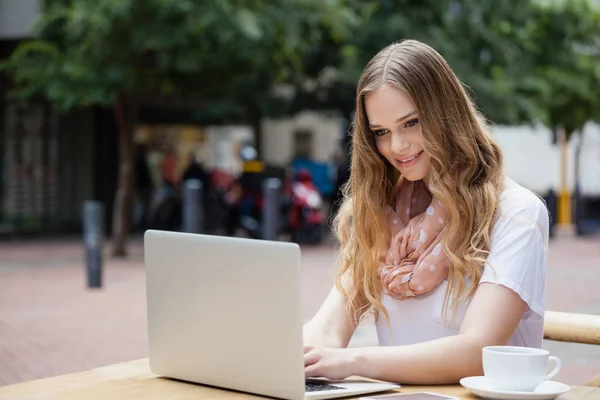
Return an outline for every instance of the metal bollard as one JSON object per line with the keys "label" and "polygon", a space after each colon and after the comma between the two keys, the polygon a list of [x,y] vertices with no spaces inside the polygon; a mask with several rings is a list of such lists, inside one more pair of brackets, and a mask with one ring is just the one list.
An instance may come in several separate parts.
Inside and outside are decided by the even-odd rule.
{"label": "metal bollard", "polygon": [[550,216],[549,227],[549,234],[550,238],[553,238],[555,234],[555,230],[557,215],[557,201],[556,192],[552,189],[550,189],[546,197],[546,201]]}
{"label": "metal bollard", "polygon": [[184,188],[183,202],[182,219],[182,228],[183,232],[194,233],[200,233],[202,226],[202,191],[203,189],[201,180],[191,179],[185,181]]}
{"label": "metal bollard", "polygon": [[576,234],[578,236],[584,235],[584,230],[582,224],[584,218],[583,209],[583,204],[581,192],[581,187],[579,182],[575,182],[575,189],[573,195],[573,202],[574,208],[572,217],[574,222]]}
{"label": "metal bollard", "polygon": [[263,214],[263,239],[268,240],[276,240],[278,231],[279,221],[279,197],[282,184],[281,180],[277,178],[267,178],[263,184],[263,194],[265,200]]}
{"label": "metal bollard", "polygon": [[102,287],[102,260],[103,240],[104,232],[103,228],[104,214],[103,206],[100,202],[94,201],[85,201],[83,209],[83,228],[85,249],[85,253],[87,280],[87,286],[90,288],[98,288]]}

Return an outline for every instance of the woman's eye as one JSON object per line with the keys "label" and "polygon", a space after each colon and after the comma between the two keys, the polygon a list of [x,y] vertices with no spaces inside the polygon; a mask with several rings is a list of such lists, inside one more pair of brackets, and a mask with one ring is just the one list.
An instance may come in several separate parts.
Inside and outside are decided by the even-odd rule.
{"label": "woman's eye", "polygon": [[409,128],[414,126],[418,124],[420,119],[416,118],[409,121],[405,124],[405,128]]}
{"label": "woman's eye", "polygon": [[383,129],[379,129],[381,130],[375,130],[371,132],[376,136],[382,136],[386,134],[387,132],[387,130]]}

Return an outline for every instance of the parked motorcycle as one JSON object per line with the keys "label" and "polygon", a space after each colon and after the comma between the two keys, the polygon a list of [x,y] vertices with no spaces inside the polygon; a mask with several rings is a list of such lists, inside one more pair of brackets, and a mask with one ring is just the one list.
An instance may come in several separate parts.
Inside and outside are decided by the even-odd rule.
{"label": "parked motorcycle", "polygon": [[289,212],[289,229],[295,242],[305,244],[316,244],[320,243],[323,237],[326,219],[323,199],[317,188],[313,182],[312,177],[309,171],[305,169],[298,170],[296,181],[292,185],[291,205]]}

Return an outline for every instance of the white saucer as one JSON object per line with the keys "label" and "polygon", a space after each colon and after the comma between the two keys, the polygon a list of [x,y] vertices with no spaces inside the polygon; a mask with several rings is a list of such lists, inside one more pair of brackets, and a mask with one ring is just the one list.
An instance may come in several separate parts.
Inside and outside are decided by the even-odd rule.
{"label": "white saucer", "polygon": [[537,388],[531,392],[509,391],[503,391],[494,389],[486,376],[475,376],[461,379],[460,384],[475,394],[485,399],[518,400],[552,400],[564,393],[570,390],[569,386],[565,384],[549,380],[545,381]]}

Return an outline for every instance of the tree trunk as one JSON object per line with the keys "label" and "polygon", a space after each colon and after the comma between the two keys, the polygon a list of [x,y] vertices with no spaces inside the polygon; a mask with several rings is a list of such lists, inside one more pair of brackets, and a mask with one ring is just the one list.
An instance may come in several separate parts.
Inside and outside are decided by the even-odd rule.
{"label": "tree trunk", "polygon": [[583,145],[584,134],[583,129],[579,129],[579,139],[576,146],[574,156],[574,180],[575,178],[574,187],[574,213],[573,217],[576,229],[577,234],[581,236],[581,227],[580,223],[583,216],[581,192],[580,181],[579,183],[580,173],[580,163],[581,153]]}
{"label": "tree trunk", "polygon": [[113,230],[112,234],[113,242],[113,256],[118,257],[123,257],[127,256],[127,240],[130,228],[131,214],[132,190],[133,150],[133,114],[131,108],[126,99],[121,96],[115,108],[115,113],[118,130],[119,162],[118,187],[115,196],[113,215]]}
{"label": "tree trunk", "polygon": [[584,135],[583,129],[579,129],[579,139],[577,145],[575,149],[574,160],[574,171],[575,185],[578,185],[579,181],[580,171],[580,157],[583,143]]}

